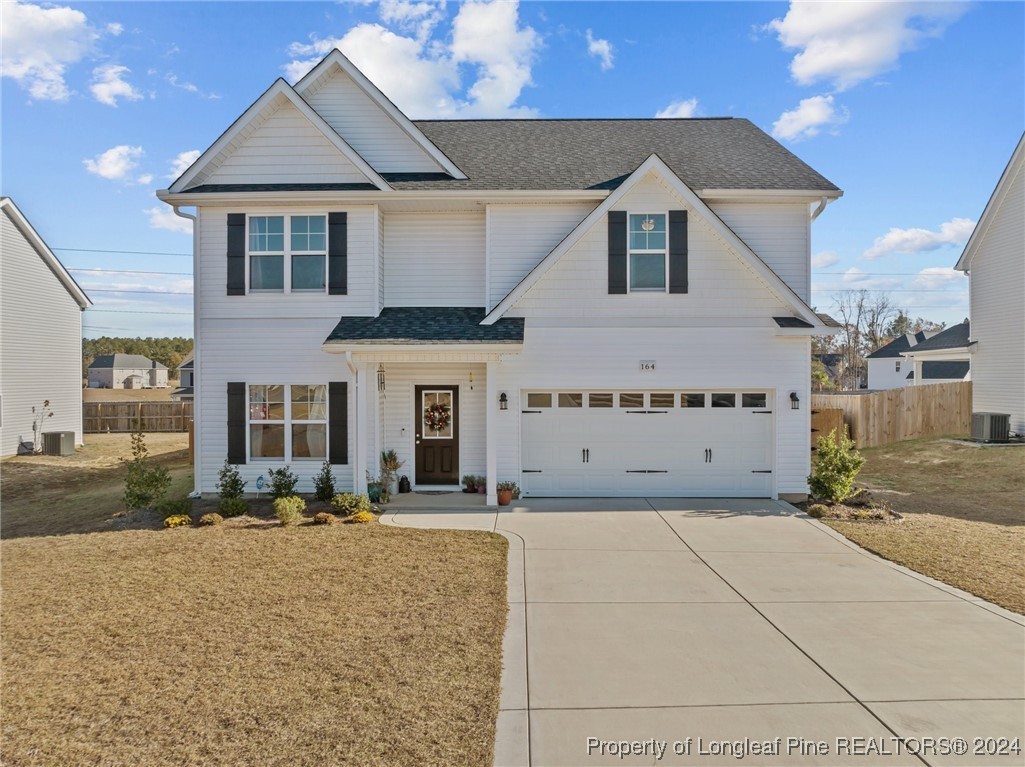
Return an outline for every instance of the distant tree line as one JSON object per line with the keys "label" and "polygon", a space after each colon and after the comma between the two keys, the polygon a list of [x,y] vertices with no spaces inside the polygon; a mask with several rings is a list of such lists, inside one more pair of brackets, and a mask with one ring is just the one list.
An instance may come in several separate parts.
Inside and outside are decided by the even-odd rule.
{"label": "distant tree line", "polygon": [[167,338],[127,338],[103,336],[91,339],[83,339],[83,376],[85,376],[89,365],[99,356],[120,353],[142,355],[165,365],[169,368],[169,378],[179,378],[178,367],[193,350],[193,339],[181,337]]}

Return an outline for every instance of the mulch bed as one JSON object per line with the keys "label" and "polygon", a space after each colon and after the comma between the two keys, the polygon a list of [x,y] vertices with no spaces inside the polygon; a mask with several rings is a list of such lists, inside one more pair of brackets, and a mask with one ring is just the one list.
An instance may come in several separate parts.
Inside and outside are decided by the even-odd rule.
{"label": "mulch bed", "polygon": [[832,503],[816,499],[794,504],[808,515],[818,519],[881,524],[891,524],[903,522],[903,516],[891,508],[889,504],[879,498],[866,488],[861,488],[857,495],[842,503]]}

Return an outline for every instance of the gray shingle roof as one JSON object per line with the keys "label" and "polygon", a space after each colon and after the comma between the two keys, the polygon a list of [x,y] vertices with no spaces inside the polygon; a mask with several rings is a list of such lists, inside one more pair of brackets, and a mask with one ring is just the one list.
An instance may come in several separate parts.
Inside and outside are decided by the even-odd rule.
{"label": "gray shingle roof", "polygon": [[[906,334],[896,338],[867,356],[866,359],[897,358],[901,358],[901,353],[909,350],[912,346]],[[915,346],[926,340],[926,335],[922,330],[914,334],[915,342]]]}
{"label": "gray shingle roof", "polygon": [[392,344],[473,343],[522,343],[524,324],[523,318],[504,318],[488,326],[479,325],[486,313],[483,308],[451,307],[395,307],[383,309],[378,317],[343,317],[324,343],[365,344],[388,343]]}
{"label": "gray shingle roof", "polygon": [[116,353],[111,355],[101,355],[94,358],[93,362],[89,365],[89,369],[101,369],[105,368],[124,369],[154,368],[167,370],[166,366],[158,362],[153,361],[142,355]]}
{"label": "gray shingle roof", "polygon": [[913,347],[912,352],[922,351],[964,348],[969,347],[970,331],[970,325],[967,320],[943,331],[925,340]]}
{"label": "gray shingle roof", "polygon": [[924,361],[922,365],[922,380],[952,379],[959,380],[963,380],[970,370],[970,365],[969,361]]}

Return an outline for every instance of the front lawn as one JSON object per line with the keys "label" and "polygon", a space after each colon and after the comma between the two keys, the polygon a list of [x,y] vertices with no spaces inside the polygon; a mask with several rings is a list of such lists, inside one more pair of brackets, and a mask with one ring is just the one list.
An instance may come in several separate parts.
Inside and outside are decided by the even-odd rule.
{"label": "front lawn", "polygon": [[939,440],[916,440],[862,451],[867,460],[859,480],[906,518],[900,525],[822,520],[856,543],[888,559],[1020,613],[1025,613],[1025,447],[972,447]]}

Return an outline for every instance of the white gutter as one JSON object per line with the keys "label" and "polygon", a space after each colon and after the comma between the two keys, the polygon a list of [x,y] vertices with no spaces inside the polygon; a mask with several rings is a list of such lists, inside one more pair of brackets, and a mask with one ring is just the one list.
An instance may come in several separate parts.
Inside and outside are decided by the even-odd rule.
{"label": "white gutter", "polygon": [[193,227],[193,334],[194,338],[193,359],[193,458],[194,488],[193,495],[199,498],[201,494],[201,440],[197,431],[197,426],[200,422],[201,399],[198,391],[200,379],[196,376],[200,374],[201,364],[199,310],[199,302],[200,294],[198,282],[199,266],[198,262],[199,248],[199,230],[200,226],[198,216],[181,211],[179,205],[173,205],[174,214],[192,222]]}
{"label": "white gutter", "polygon": [[161,201],[173,205],[195,205],[225,203],[241,203],[265,200],[284,202],[306,203],[320,201],[372,204],[395,200],[471,200],[485,202],[506,202],[585,201],[604,200],[611,193],[607,190],[422,190],[358,191],[300,191],[284,192],[278,191],[246,192],[172,193],[167,190],[157,190],[156,195]]}

